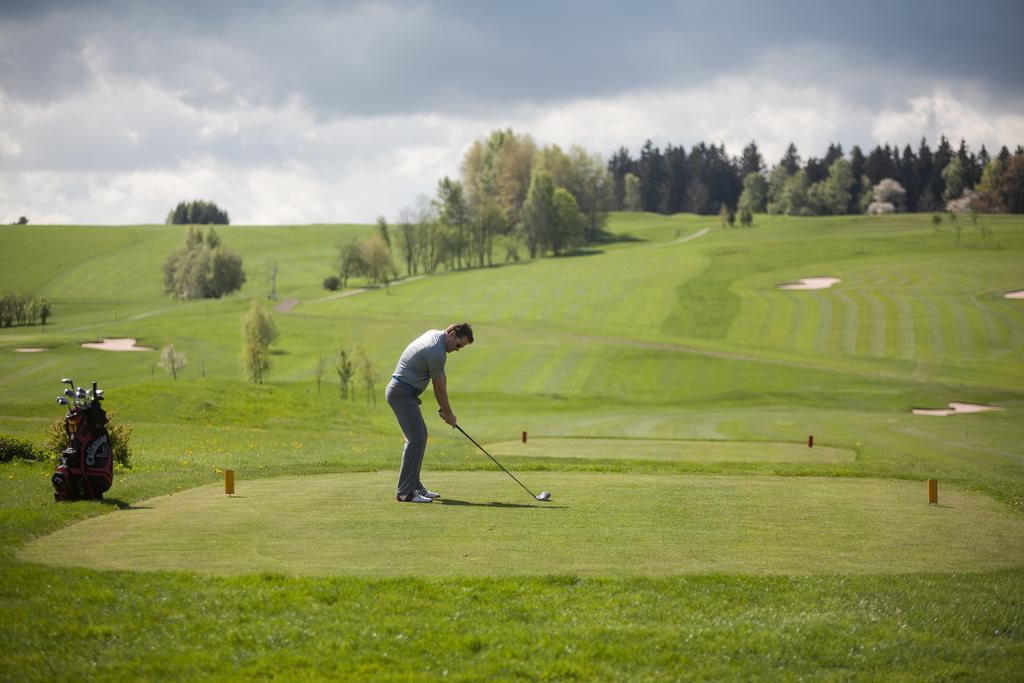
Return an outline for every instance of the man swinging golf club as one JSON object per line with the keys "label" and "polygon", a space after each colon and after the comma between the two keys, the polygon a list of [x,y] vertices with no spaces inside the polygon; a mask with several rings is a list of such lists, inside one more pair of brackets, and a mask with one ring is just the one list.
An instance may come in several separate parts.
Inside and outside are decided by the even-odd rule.
{"label": "man swinging golf club", "polygon": [[469,323],[450,324],[445,330],[429,330],[411,342],[403,352],[385,392],[386,399],[393,410],[405,438],[401,468],[395,498],[400,502],[430,503],[441,495],[427,489],[419,478],[427,441],[427,428],[421,412],[419,396],[431,382],[442,419],[453,428],[458,422],[449,403],[444,369],[447,354],[458,351],[473,342],[473,332]]}

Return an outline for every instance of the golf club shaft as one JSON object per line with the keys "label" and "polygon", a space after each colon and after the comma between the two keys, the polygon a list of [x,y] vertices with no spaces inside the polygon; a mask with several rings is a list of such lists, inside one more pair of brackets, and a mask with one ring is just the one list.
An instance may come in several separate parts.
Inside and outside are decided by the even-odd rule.
{"label": "golf club shaft", "polygon": [[457,429],[462,433],[507,474],[514,480],[536,500],[537,496],[507,469],[484,449],[481,445],[460,427],[456,423],[455,428]]}

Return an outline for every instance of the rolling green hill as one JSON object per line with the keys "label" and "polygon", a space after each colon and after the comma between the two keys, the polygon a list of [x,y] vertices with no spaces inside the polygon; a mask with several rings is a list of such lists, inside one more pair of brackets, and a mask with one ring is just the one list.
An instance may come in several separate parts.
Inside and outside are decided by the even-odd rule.
{"label": "rolling green hill", "polygon": [[[117,473],[113,505],[49,503],[48,465],[0,464],[0,607],[13,616],[0,631],[20,654],[0,665],[0,679],[29,679],[54,673],[41,654],[58,623],[52,586],[84,576],[114,585],[124,601],[94,627],[108,636],[130,620],[142,645],[116,640],[105,674],[116,679],[160,674],[177,656],[195,676],[259,675],[264,650],[287,657],[298,677],[323,665],[340,645],[289,630],[302,604],[304,630],[364,644],[348,677],[401,679],[369,633],[384,634],[421,671],[432,671],[435,654],[463,678],[677,678],[688,670],[678,662],[708,661],[704,675],[733,678],[836,676],[1008,678],[1023,665],[1024,564],[1015,535],[1024,513],[1024,303],[1001,295],[1024,287],[1024,218],[985,215],[992,239],[933,227],[930,216],[795,218],[757,216],[754,228],[722,230],[716,217],[619,214],[610,217],[611,239],[569,256],[458,271],[332,294],[321,289],[338,243],[372,234],[373,226],[225,227],[217,230],[226,246],[241,255],[249,278],[241,292],[221,300],[179,302],[161,294],[161,262],[183,240],[184,227],[11,226],[0,228],[0,291],[17,290],[52,302],[50,325],[0,329],[0,432],[40,441],[45,426],[62,412],[54,402],[62,377],[101,382],[117,420],[132,424],[135,468]],[[276,478],[294,505],[306,475],[361,473],[359,493],[386,503],[402,440],[383,397],[383,388],[404,345],[424,329],[472,321],[477,343],[448,359],[449,392],[461,425],[537,489],[555,481],[575,524],[615,533],[613,562],[594,547],[571,558],[559,552],[580,540],[549,515],[521,547],[515,535],[486,536],[511,520],[528,537],[532,518],[521,491],[457,433],[437,421],[430,391],[422,404],[432,434],[423,476],[434,470],[467,509],[445,507],[444,526],[423,537],[425,561],[444,556],[427,571],[391,568],[382,582],[366,576],[327,528],[313,579],[290,575],[302,546],[320,543],[321,534],[291,534],[284,549],[232,571],[231,555],[217,557],[219,579],[195,579],[172,558],[151,565],[171,573],[144,574],[109,561],[72,570],[46,566],[46,543],[33,544],[32,563],[18,555],[29,542],[57,530],[73,538],[75,520],[121,509],[94,525],[106,543],[119,517],[148,498],[219,483],[223,468],[237,469],[241,485],[259,478],[261,496],[272,502]],[[242,319],[253,297],[271,307],[280,334],[266,385],[244,384],[240,365]],[[332,365],[318,386],[315,367],[339,348],[364,350],[373,363],[373,392],[359,386],[354,400],[341,400]],[[325,477],[301,514],[306,526],[318,523],[317,507],[333,505],[330,524],[374,525],[376,507],[347,511],[360,496],[334,493]],[[246,621],[233,632],[241,668],[220,662],[204,638],[220,631],[231,604],[252,595],[275,607],[245,606]],[[471,612],[475,621],[401,643],[403,603],[448,624]],[[951,401],[977,402],[1003,410],[950,417],[913,416],[914,407],[941,408]],[[942,526],[914,507],[928,477],[941,480]],[[165,658],[146,660],[166,620],[181,620],[177,636],[200,645],[176,645]],[[129,336],[153,351],[118,353],[80,348],[82,342]],[[617,610],[637,649],[596,646],[608,638],[609,610]],[[156,365],[160,348],[171,343],[189,359],[177,382]],[[243,493],[223,527],[271,524],[272,507],[248,518]],[[630,519],[644,529],[644,571],[629,572]],[[461,519],[471,518],[466,556],[495,552],[472,571],[459,569]],[[840,278],[834,287],[810,291],[780,290],[776,286],[814,275]],[[89,621],[88,600],[110,600],[90,587],[63,619]],[[179,525],[174,544],[132,548],[152,558],[190,544]],[[543,642],[529,644],[548,605],[561,605]],[[267,260],[278,263],[277,301],[267,301]],[[657,519],[672,525],[673,548],[657,549]],[[889,514],[915,521],[872,537]],[[929,564],[945,543],[955,543],[954,562]],[[901,532],[918,537],[911,560],[901,555]],[[182,608],[156,608],[165,594],[178,595]],[[415,535],[419,518],[400,517],[399,528]],[[565,663],[558,654],[579,644],[583,653]],[[244,554],[249,541],[221,544],[203,540]],[[264,628],[292,634],[268,644]],[[703,553],[699,562],[685,557],[688,542]],[[870,548],[870,563],[853,561],[860,547]],[[826,452],[806,454],[808,435]],[[339,614],[338,600],[351,604],[356,616]],[[372,560],[383,568],[391,561],[384,551]],[[534,445],[514,447],[524,430]],[[637,610],[607,604],[607,594]]]}

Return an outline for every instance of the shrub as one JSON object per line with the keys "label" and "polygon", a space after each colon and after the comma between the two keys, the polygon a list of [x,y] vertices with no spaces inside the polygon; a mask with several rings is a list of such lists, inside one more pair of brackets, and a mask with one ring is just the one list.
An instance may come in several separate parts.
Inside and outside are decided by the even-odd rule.
{"label": "shrub", "polygon": [[[113,412],[107,412],[108,424],[106,425],[115,465],[125,469],[132,469],[132,453],[130,441],[132,430],[131,426],[115,422]],[[43,458],[56,459],[67,446],[67,436],[65,430],[63,417],[58,417],[48,425],[45,432]]]}
{"label": "shrub", "polygon": [[325,278],[322,284],[323,288],[329,291],[336,291],[340,288],[341,284],[339,277],[332,275]]}
{"label": "shrub", "polygon": [[46,452],[29,441],[4,434],[0,434],[0,462],[7,462],[17,459],[28,461],[41,461],[46,460],[48,456]]}

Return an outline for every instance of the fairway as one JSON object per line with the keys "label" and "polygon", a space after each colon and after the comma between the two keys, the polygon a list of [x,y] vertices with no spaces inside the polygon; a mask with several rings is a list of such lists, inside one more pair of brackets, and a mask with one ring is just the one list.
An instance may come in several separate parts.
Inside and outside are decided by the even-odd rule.
{"label": "fairway", "polygon": [[[28,544],[20,554],[26,561],[137,571],[171,570],[220,575],[273,572],[291,575],[420,576],[502,576],[568,574],[587,576],[661,576],[694,573],[805,574],[939,572],[978,572],[1024,566],[1024,520],[985,496],[943,489],[940,507],[926,504],[924,482],[800,477],[657,476],[583,473],[533,473],[530,481],[554,493],[551,504],[534,502],[498,472],[451,472],[431,474],[431,484],[447,494],[443,504],[401,505],[391,500],[394,473],[367,473],[273,478],[239,482],[236,496],[228,497],[220,486],[207,486],[145,501],[129,509],[77,523]],[[71,543],[82,550],[73,556],[64,551]]]}
{"label": "fairway", "polygon": [[[0,238],[5,253],[28,254],[0,273],[0,288],[48,299],[54,312],[47,325],[0,327],[0,432],[39,445],[65,410],[53,403],[63,377],[103,386],[113,421],[131,427],[132,468],[118,467],[106,501],[53,504],[50,462],[0,462],[0,635],[9,645],[0,680],[258,679],[403,680],[420,675],[457,680],[774,680],[778,679],[1017,680],[1022,666],[1024,558],[1024,305],[1002,295],[1024,284],[1024,224],[1019,216],[985,216],[992,241],[935,229],[929,215],[802,218],[758,215],[753,229],[719,229],[713,216],[618,213],[609,217],[610,240],[573,256],[415,273],[385,289],[358,277],[337,293],[322,288],[338,245],[376,233],[374,226],[227,226],[217,234],[244,258],[249,277],[241,293],[216,300],[173,301],[161,293],[160,268],[187,230],[170,226],[8,226]],[[546,503],[536,501],[457,431],[440,421],[433,391],[420,397],[430,436],[422,481],[445,498],[431,505],[397,504],[393,498],[404,438],[382,393],[404,345],[423,331],[470,320],[476,343],[447,360],[448,391],[460,425]],[[242,322],[254,299],[262,301],[279,330],[265,383],[250,384],[241,372]],[[818,275],[840,279],[828,289],[789,292],[775,286]],[[940,418],[911,414],[914,408],[951,410],[950,404],[1001,408]],[[121,339],[152,350],[124,353],[82,348],[81,343]],[[55,633],[70,652],[106,647],[103,660],[53,657]],[[175,379],[159,362],[170,344],[190,361]],[[268,301],[263,267],[276,259],[278,302]],[[341,385],[341,350],[357,363],[347,389]],[[939,506],[927,504],[927,479],[939,481]],[[236,470],[236,496],[224,494],[225,469]]]}
{"label": "fairway", "polygon": [[504,441],[484,446],[492,455],[608,459],[630,459],[690,462],[740,462],[759,463],[780,462],[828,463],[853,462],[857,456],[853,450],[819,446],[810,448],[805,444],[753,442],[645,439],[568,438],[540,437],[529,439],[526,444],[519,441]]}

